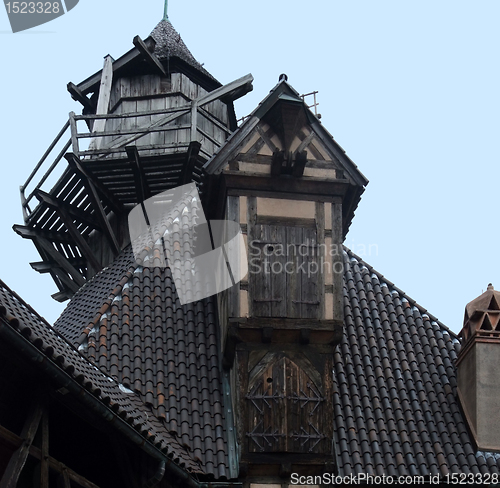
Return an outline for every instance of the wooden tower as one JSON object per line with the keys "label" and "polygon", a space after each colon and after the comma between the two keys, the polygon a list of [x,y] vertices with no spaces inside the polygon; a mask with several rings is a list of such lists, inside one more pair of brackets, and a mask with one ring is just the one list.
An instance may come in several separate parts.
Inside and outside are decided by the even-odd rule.
{"label": "wooden tower", "polygon": [[219,316],[225,367],[229,370],[239,449],[240,477],[252,485],[263,481],[277,483],[296,472],[306,475],[333,471],[333,352],[343,335],[344,308],[343,299],[344,256],[342,244],[367,180],[322,125],[282,74],[277,85],[204,168],[210,176],[210,201],[214,202],[214,214],[240,223],[247,244],[248,276],[219,297]]}
{"label": "wooden tower", "polygon": [[41,273],[50,273],[59,290],[52,297],[59,301],[66,301],[88,280],[111,262],[130,241],[127,226],[127,215],[133,207],[153,195],[191,181],[197,182],[199,193],[204,193],[202,168],[237,126],[232,102],[252,89],[250,74],[223,87],[196,61],[168,19],[163,19],[144,42],[138,35],[133,40],[134,48],[119,58],[105,57],[103,69],[77,85],[69,82],[68,89],[73,98],[83,105],[83,115],[70,114],[69,119],[21,189],[24,224],[13,226],[18,234],[33,241],[42,259],[30,265]]}

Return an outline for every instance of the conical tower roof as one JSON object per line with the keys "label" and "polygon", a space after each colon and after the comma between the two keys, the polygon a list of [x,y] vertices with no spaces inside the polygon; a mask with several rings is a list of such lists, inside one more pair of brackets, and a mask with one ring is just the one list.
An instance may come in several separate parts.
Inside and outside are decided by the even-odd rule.
{"label": "conical tower roof", "polygon": [[194,57],[187,47],[179,34],[168,19],[162,19],[153,30],[150,35],[156,42],[154,53],[160,60],[176,57],[215,81],[217,81]]}

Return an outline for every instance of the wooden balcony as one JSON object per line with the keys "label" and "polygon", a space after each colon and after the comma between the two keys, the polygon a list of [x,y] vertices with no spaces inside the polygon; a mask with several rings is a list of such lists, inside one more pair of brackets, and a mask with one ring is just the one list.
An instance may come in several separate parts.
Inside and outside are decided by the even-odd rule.
{"label": "wooden balcony", "polygon": [[[94,274],[108,264],[128,242],[128,233],[124,224],[129,211],[137,204],[150,196],[193,180],[203,193],[202,168],[208,157],[201,142],[187,140],[192,135],[198,139],[207,138],[202,129],[193,130],[192,124],[178,123],[181,117],[192,119],[192,111],[180,108],[164,112],[152,111],[120,115],[76,115],[72,113],[25,183],[20,187],[24,224],[14,226],[14,230],[23,237],[32,239],[42,258],[42,262],[32,263],[34,270],[52,275],[60,291],[53,296],[57,300],[63,301],[70,297]],[[94,127],[97,120],[112,121],[121,128],[115,130],[89,131],[87,126]],[[96,252],[96,235],[105,240],[107,251]],[[139,127],[133,126],[140,117],[148,117],[149,124]],[[155,135],[164,142],[151,144]],[[220,143],[211,138],[210,143],[219,147]]]}

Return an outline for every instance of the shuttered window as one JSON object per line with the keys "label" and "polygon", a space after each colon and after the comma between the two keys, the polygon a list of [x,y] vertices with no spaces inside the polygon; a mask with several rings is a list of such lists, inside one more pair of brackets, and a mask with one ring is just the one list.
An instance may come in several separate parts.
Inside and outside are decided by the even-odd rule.
{"label": "shuttered window", "polygon": [[249,275],[252,312],[252,316],[268,317],[319,318],[320,308],[320,296],[319,292],[322,282],[320,249],[317,242],[317,232],[315,226],[306,227],[262,224],[256,224],[253,233],[253,238],[249,245]]}

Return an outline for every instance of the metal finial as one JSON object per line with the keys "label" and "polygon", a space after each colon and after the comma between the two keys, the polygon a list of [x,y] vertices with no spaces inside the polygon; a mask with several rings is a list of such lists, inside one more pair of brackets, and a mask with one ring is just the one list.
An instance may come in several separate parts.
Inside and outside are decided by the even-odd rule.
{"label": "metal finial", "polygon": [[168,0],[165,0],[164,15],[163,20],[169,20],[168,17]]}

